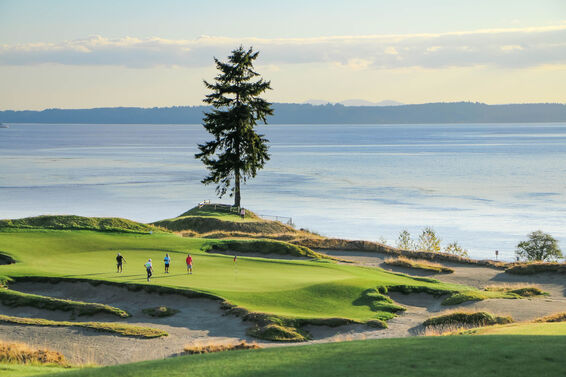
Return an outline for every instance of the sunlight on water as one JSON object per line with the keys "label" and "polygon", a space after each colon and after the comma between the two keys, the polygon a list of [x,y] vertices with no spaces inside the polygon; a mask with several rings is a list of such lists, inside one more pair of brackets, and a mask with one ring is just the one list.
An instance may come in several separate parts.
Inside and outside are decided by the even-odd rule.
{"label": "sunlight on water", "polygon": [[[243,204],[261,214],[291,216],[297,225],[331,236],[375,240],[385,238],[392,244],[401,230],[406,228],[415,236],[425,226],[433,226],[445,242],[458,241],[476,257],[491,258],[496,248],[506,260],[512,259],[515,245],[533,230],[541,229],[554,235],[566,248],[566,124],[461,125],[273,125],[259,128],[271,141],[271,159],[264,170],[243,189]],[[201,163],[193,158],[197,143],[208,138],[200,125],[14,125],[0,130],[0,217],[5,218],[61,213],[89,216],[118,216],[146,222],[177,216],[203,199],[214,199],[214,187],[203,187],[199,182],[206,173]]]}

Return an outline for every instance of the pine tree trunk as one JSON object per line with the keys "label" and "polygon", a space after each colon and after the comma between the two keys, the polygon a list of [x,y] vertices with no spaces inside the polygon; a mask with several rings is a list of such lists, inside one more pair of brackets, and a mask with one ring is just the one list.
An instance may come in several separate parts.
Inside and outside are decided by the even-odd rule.
{"label": "pine tree trunk", "polygon": [[240,174],[239,170],[236,170],[235,174],[235,178],[234,197],[234,201],[235,199],[234,206],[236,207],[240,207],[241,203],[240,188]]}

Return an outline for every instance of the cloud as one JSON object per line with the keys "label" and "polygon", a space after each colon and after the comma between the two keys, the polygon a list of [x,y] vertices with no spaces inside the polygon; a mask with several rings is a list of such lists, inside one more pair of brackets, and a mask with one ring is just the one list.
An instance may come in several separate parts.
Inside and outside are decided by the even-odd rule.
{"label": "cloud", "polygon": [[167,66],[201,67],[212,65],[212,57],[225,58],[231,50],[240,45],[251,46],[261,51],[260,64],[279,66],[287,64],[320,63],[334,64],[347,69],[388,69],[412,67],[435,69],[446,67],[479,66],[528,67],[566,63],[566,25],[532,28],[495,29],[435,34],[379,35],[273,39],[259,38],[238,38],[205,36],[189,40],[172,40],[155,37],[145,39],[130,37],[111,39],[100,36],[58,43],[0,44],[0,65],[28,65],[45,64],[122,66],[140,68]]}

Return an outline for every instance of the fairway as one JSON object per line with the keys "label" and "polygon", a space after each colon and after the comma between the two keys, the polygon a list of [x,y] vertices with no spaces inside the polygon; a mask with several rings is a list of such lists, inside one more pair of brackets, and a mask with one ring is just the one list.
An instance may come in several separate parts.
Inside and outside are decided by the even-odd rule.
{"label": "fairway", "polygon": [[566,373],[563,356],[566,352],[566,337],[552,336],[547,337],[527,336],[454,336],[450,337],[425,337],[360,341],[246,351],[234,351],[210,354],[185,356],[168,359],[101,368],[74,370],[59,374],[63,376],[104,377],[120,376],[171,377],[188,375],[196,377],[235,376],[257,377],[262,376],[298,377],[337,376],[396,376],[443,377],[464,376],[468,377],[501,376],[560,376]]}
{"label": "fairway", "polygon": [[[232,256],[208,254],[202,250],[211,240],[183,238],[169,233],[140,234],[85,231],[35,230],[5,230],[0,233],[2,252],[14,258],[18,263],[0,266],[0,275],[12,277],[41,276],[64,278],[77,278],[127,283],[146,284],[185,289],[211,294],[248,310],[298,318],[317,318],[340,317],[360,321],[391,318],[394,314],[379,309],[373,310],[363,295],[366,290],[382,286],[398,286],[423,287],[446,292],[456,292],[473,290],[465,286],[441,283],[387,272],[380,269],[351,266],[316,260],[276,260],[240,257],[235,264]],[[148,258],[152,258],[155,272],[150,284],[146,282],[144,264]],[[115,256],[119,251],[126,259],[123,273],[117,274],[115,270]],[[184,260],[189,251],[194,257],[194,272],[191,276],[186,273]],[[166,252],[170,254],[172,261],[170,274],[163,274],[163,258]]]}

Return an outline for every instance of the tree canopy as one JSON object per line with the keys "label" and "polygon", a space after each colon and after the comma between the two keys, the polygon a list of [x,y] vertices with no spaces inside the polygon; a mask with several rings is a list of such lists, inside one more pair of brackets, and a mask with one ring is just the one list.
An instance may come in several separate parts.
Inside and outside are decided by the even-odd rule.
{"label": "tree canopy", "polygon": [[253,178],[269,159],[268,140],[254,129],[259,121],[267,124],[267,116],[273,115],[271,104],[259,96],[271,87],[270,82],[259,78],[260,74],[254,71],[253,63],[260,52],[254,52],[251,46],[247,51],[241,46],[232,52],[226,63],[214,58],[219,73],[212,84],[204,80],[205,87],[211,91],[203,101],[212,106],[213,110],[204,114],[203,126],[214,138],[210,141],[198,145],[200,152],[195,154],[195,158],[200,159],[210,172],[201,182],[205,184],[215,183],[218,196],[222,197],[227,193],[234,197],[234,205],[240,208],[241,202],[240,184],[249,178]]}
{"label": "tree canopy", "polygon": [[564,257],[558,245],[558,241],[550,235],[539,230],[533,232],[528,235],[529,239],[527,241],[523,241],[518,244],[516,250],[516,255],[520,258],[530,261],[540,261],[553,260]]}

